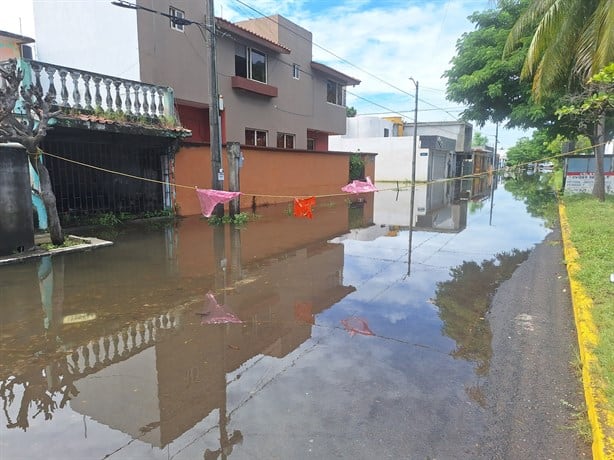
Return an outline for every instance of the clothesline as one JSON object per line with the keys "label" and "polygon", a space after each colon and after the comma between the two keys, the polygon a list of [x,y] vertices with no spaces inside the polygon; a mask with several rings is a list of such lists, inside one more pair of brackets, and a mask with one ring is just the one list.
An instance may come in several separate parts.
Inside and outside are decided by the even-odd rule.
{"label": "clothesline", "polygon": [[[42,151],[38,152],[53,158],[92,169],[134,179],[178,188],[197,190],[198,186],[180,184],[143,177],[104,168],[74,160],[40,150]],[[414,185],[428,185],[453,181],[477,178],[502,172],[504,168],[499,168],[477,173],[472,173],[465,175],[456,177],[444,178],[416,183],[406,182],[400,186],[398,181],[396,186],[378,189],[378,192],[410,189]],[[296,199],[297,195],[266,194],[247,192],[238,192],[243,195],[264,198]],[[573,151],[559,154],[528,162],[518,164],[517,166],[524,166],[538,162],[546,161],[561,157],[568,156],[581,151],[585,149],[578,149]],[[341,193],[332,193],[317,195],[304,195],[297,198],[307,198],[312,196],[315,198],[324,198],[342,196],[350,196],[351,192],[345,192]]]}

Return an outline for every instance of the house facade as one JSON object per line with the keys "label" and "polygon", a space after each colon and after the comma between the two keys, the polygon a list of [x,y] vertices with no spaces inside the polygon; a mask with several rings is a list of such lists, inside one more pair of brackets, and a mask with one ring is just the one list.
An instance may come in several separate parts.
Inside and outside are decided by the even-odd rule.
{"label": "house facade", "polygon": [[[312,60],[312,36],[310,32],[280,15],[233,23],[219,18],[216,22],[217,34],[217,70],[221,107],[222,140],[255,146],[324,151],[328,151],[328,135],[345,133],[345,86],[360,84],[358,80]],[[137,0],[135,4],[170,15],[202,23],[185,25],[171,21],[168,17],[141,9],[118,8],[110,2],[34,3],[34,11],[38,59],[129,79],[173,88],[178,115],[183,126],[192,131],[191,142],[209,142],[209,53],[207,45],[204,3],[187,0]],[[72,24],[68,29],[57,24]],[[88,52],[84,52],[83,43],[87,43]]]}
{"label": "house facade", "polygon": [[[410,182],[412,177],[412,161],[414,145],[413,130],[405,129],[395,120],[364,116],[358,116],[347,119],[347,134],[329,136],[329,147],[333,150],[359,152],[372,152],[377,154],[375,161],[378,181],[397,181]],[[415,180],[421,182],[431,181],[454,176],[456,169],[455,164],[457,141],[455,137],[448,137],[430,133],[427,129],[419,131],[416,147],[416,163]]]}

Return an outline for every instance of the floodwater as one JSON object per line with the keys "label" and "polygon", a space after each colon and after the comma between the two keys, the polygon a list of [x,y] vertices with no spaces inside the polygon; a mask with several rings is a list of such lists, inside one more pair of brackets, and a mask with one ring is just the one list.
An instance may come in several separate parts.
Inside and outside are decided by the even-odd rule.
{"label": "floodwater", "polygon": [[486,314],[495,291],[549,232],[541,218],[531,216],[518,189],[499,186],[494,190],[470,191],[470,200],[451,200],[452,188],[446,184],[416,188],[412,248],[409,252],[409,191],[388,190],[356,197],[348,207],[347,201],[318,199],[313,219],[292,217],[284,205],[258,209],[259,217],[241,229],[209,226],[205,220],[191,217],[169,225],[158,223],[136,225],[96,235],[113,240],[115,245],[88,252],[54,256],[0,268],[1,372],[0,455],[3,459],[175,459],[472,458],[485,422],[481,384],[489,372],[491,331]]}

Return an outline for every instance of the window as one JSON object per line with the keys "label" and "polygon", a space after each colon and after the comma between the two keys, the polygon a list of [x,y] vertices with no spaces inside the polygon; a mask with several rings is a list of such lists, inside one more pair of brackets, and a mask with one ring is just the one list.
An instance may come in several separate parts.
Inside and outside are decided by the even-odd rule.
{"label": "window", "polygon": [[259,130],[246,128],[245,131],[245,144],[255,146],[267,146],[267,132],[263,130]]}
{"label": "window", "polygon": [[292,75],[294,79],[299,79],[300,77],[300,66],[297,64],[293,64],[292,67]]}
{"label": "window", "polygon": [[277,147],[280,148],[293,149],[295,144],[295,135],[291,134],[283,133],[278,133],[277,136]]}
{"label": "window", "polygon": [[267,58],[266,54],[246,46],[237,44],[235,47],[235,75],[238,76],[266,83],[267,81]]}
{"label": "window", "polygon": [[181,19],[185,19],[185,15],[184,11],[181,10],[171,6],[169,8],[170,23],[170,27],[175,30],[183,32],[184,30],[184,24],[182,23],[178,23],[174,21],[174,18]]}
{"label": "window", "polygon": [[331,80],[327,80],[327,101],[334,104],[344,106],[345,104],[345,91],[343,85],[337,82]]}
{"label": "window", "polygon": [[384,137],[390,137],[390,132],[389,128],[384,128]]}
{"label": "window", "polygon": [[311,150],[311,151],[315,150],[315,139],[311,138],[307,138],[307,150]]}

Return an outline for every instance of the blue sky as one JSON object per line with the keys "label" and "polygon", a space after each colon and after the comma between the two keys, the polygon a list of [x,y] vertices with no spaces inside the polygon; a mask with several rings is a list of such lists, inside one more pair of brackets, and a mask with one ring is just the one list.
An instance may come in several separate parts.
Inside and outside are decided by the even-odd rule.
{"label": "blue sky", "polygon": [[[314,41],[313,58],[361,80],[361,85],[348,88],[347,104],[356,108],[359,114],[387,115],[391,113],[403,115],[409,121],[413,121],[415,87],[409,77],[419,81],[419,121],[451,121],[459,117],[462,107],[445,99],[445,79],[441,77],[455,54],[456,42],[463,32],[471,31],[474,27],[466,18],[473,12],[495,7],[495,0],[340,0],[215,0],[216,15],[231,21],[238,21],[267,15],[280,14],[312,32]],[[3,12],[0,18],[0,29],[19,33],[21,15],[21,32],[26,35],[35,35],[25,12],[33,0],[2,0]],[[510,148],[520,136],[530,136],[527,132],[499,129],[499,147]],[[489,137],[490,143],[494,144],[495,126],[487,125],[476,129]],[[53,0],[67,3],[81,1],[110,3],[110,0]]]}

